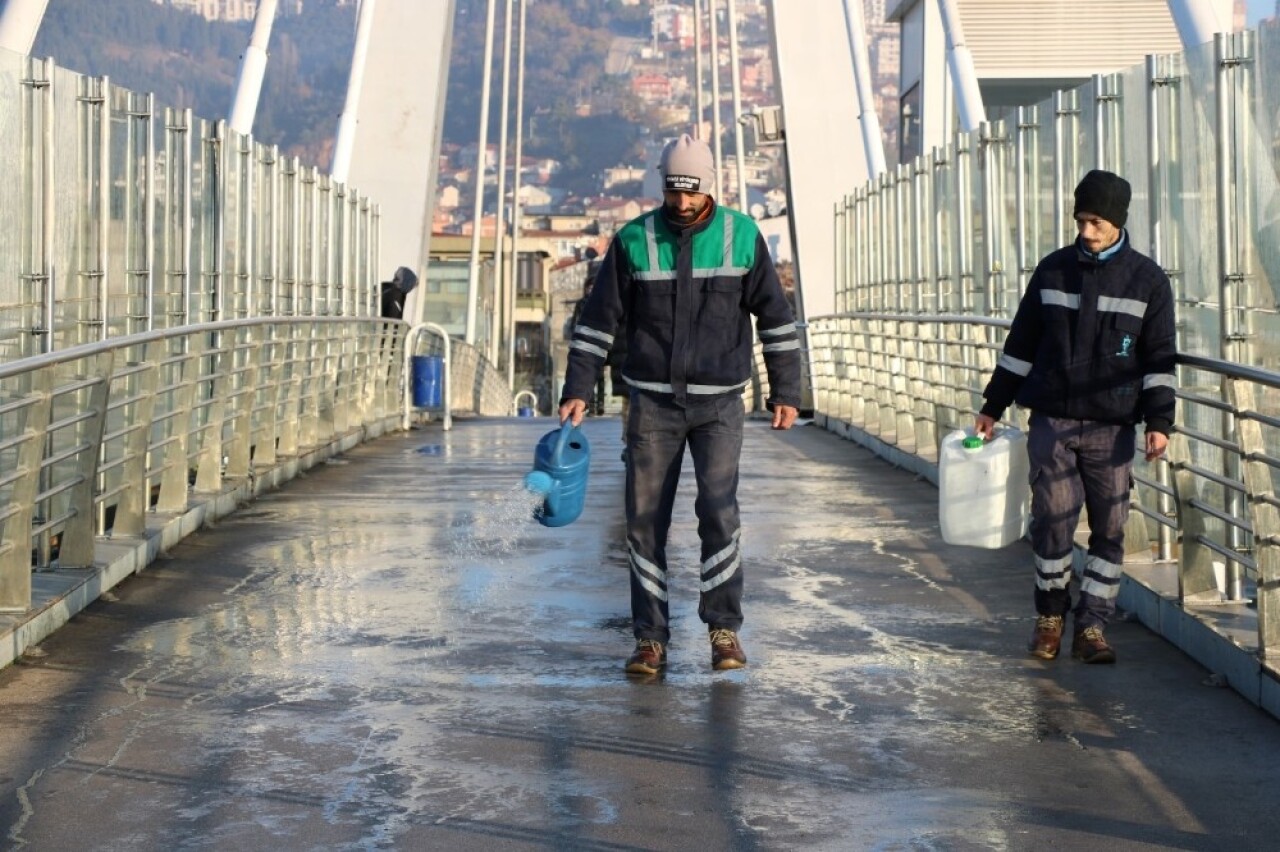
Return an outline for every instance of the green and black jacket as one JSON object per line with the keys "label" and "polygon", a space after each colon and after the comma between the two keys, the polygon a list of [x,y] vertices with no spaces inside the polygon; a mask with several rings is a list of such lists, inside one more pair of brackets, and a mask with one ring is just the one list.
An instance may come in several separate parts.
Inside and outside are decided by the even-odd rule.
{"label": "green and black jacket", "polygon": [[615,235],[572,338],[562,399],[589,399],[617,333],[625,334],[626,357],[622,367],[623,378],[634,390],[670,395],[681,405],[725,394],[740,394],[751,378],[753,339],[751,317],[756,316],[756,331],[762,343],[770,387],[769,403],[800,407],[801,357],[794,313],[783,292],[759,229],[750,217],[715,205],[709,217],[684,229],[670,223],[660,207],[629,222]]}

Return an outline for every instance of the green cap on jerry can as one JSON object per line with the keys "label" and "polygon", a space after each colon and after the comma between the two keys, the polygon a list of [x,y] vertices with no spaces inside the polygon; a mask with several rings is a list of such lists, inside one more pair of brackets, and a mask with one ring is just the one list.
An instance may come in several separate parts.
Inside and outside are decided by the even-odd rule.
{"label": "green cap on jerry can", "polygon": [[984,441],[982,437],[977,435],[972,436],[966,436],[962,441],[962,447],[966,450],[978,450],[982,448]]}

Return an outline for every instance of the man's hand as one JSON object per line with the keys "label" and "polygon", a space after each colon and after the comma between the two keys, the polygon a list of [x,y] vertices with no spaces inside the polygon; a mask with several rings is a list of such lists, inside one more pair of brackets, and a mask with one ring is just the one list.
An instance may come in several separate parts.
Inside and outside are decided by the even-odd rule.
{"label": "man's hand", "polygon": [[773,407],[773,415],[772,428],[776,430],[786,430],[792,427],[798,416],[798,409],[787,405],[775,404]]}
{"label": "man's hand", "polygon": [[1145,433],[1145,460],[1149,462],[1153,461],[1163,456],[1168,444],[1168,436],[1162,433],[1153,431],[1149,431]]}
{"label": "man's hand", "polygon": [[976,417],[974,428],[974,433],[979,436],[988,441],[994,439],[994,428],[997,421],[993,418],[987,415],[979,413]]}
{"label": "man's hand", "polygon": [[583,400],[579,399],[567,399],[559,406],[559,415],[560,423],[563,424],[566,420],[571,418],[573,427],[579,426],[585,415],[587,407],[587,403]]}

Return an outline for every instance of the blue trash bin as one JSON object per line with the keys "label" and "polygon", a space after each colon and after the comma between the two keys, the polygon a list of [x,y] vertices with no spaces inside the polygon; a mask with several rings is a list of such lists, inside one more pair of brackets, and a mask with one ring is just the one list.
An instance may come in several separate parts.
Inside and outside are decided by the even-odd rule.
{"label": "blue trash bin", "polygon": [[442,404],[442,388],[443,358],[435,355],[412,356],[411,362],[412,378],[412,402],[416,408],[440,408]]}

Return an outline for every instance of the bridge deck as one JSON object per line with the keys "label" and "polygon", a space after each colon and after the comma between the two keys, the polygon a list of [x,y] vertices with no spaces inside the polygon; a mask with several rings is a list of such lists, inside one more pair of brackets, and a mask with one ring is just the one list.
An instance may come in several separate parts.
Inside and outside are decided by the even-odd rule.
{"label": "bridge deck", "polygon": [[748,424],[742,490],[749,669],[716,675],[696,612],[696,540],[689,487],[683,492],[673,537],[675,632],[668,675],[648,683],[627,679],[620,667],[630,647],[617,419],[603,417],[586,426],[594,446],[589,508],[572,526],[548,530],[528,521],[517,485],[549,420],[461,421],[447,434],[434,425],[358,447],[191,538],[48,638],[41,650],[0,672],[1,817],[10,848],[187,849],[1034,849],[1269,849],[1280,829],[1273,788],[1280,759],[1276,722],[1233,692],[1208,685],[1206,670],[1134,621],[1109,630],[1121,660],[1114,668],[1025,657],[1031,595],[1026,545],[990,552],[946,546],[937,535],[935,488],[814,426],[776,434],[759,421]]}

